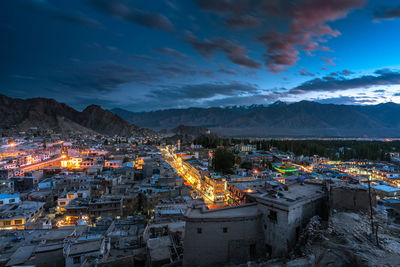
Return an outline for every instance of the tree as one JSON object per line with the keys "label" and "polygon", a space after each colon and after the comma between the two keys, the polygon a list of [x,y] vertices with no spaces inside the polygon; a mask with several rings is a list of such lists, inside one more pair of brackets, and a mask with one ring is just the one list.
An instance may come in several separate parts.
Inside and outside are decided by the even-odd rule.
{"label": "tree", "polygon": [[214,153],[213,166],[214,170],[221,173],[226,174],[232,173],[232,171],[235,161],[235,155],[229,150],[225,148],[217,148]]}
{"label": "tree", "polygon": [[244,161],[240,166],[240,167],[245,169],[250,170],[253,168],[253,164],[252,163],[248,161]]}

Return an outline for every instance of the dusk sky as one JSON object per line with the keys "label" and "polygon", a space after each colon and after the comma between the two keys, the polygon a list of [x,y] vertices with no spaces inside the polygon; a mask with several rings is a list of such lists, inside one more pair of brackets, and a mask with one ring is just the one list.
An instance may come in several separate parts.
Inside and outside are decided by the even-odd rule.
{"label": "dusk sky", "polygon": [[173,108],[263,104],[269,104],[279,100],[289,102],[308,100],[324,103],[351,104],[373,104],[392,101],[400,104],[400,1],[328,0],[298,0],[292,1],[270,0],[180,0],[129,1],[85,0],[54,1],[50,0],[2,0],[0,4],[0,94],[20,98],[43,97],[53,98],[80,110],[90,104],[98,104],[105,108],[119,107],[134,111],[142,111]]}

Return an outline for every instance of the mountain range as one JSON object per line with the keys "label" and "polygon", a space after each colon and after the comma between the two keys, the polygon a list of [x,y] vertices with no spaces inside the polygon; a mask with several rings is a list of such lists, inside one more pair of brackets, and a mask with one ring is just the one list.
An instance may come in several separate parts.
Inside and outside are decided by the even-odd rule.
{"label": "mountain range", "polygon": [[33,127],[39,127],[45,129],[51,129],[63,133],[98,133],[106,135],[135,136],[150,136],[155,135],[157,131],[168,133],[197,135],[206,133],[209,129],[214,133],[226,136],[239,137],[352,137],[381,138],[400,137],[400,104],[388,103],[373,105],[347,105],[325,104],[308,101],[303,101],[289,104],[279,101],[268,106],[259,105],[245,106],[174,109],[161,110],[148,112],[133,112],[118,108],[106,110],[96,105],[90,105],[82,111],[78,111],[67,105],[48,98],[16,99],[0,94],[0,128],[4,131],[14,130],[23,131]]}
{"label": "mountain range", "polygon": [[110,110],[130,123],[156,130],[165,129],[171,129],[180,125],[203,127],[211,130],[216,133],[227,136],[246,137],[360,137],[373,138],[400,137],[400,105],[391,102],[377,105],[347,105],[325,104],[308,101],[303,101],[289,104],[279,101],[268,106],[257,105],[225,107],[174,109],[161,110],[149,112],[133,112],[118,108]]}
{"label": "mountain range", "polygon": [[77,133],[97,133],[106,135],[133,136],[146,136],[156,134],[152,130],[140,128],[136,125],[127,122],[117,115],[96,105],[90,105],[81,112],[74,109],[63,103],[60,103],[55,100],[45,98],[17,99],[11,98],[4,95],[0,95],[0,128],[4,131],[11,131],[16,130],[21,131],[25,131],[33,127],[45,129],[50,129],[64,134]]}

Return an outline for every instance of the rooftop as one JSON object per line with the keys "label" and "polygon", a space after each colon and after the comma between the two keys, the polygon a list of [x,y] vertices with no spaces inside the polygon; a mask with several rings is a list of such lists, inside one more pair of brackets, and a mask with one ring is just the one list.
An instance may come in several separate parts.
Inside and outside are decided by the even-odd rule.
{"label": "rooftop", "polygon": [[0,209],[0,219],[7,219],[24,218],[34,212],[40,208],[44,206],[45,203],[41,202],[25,201],[17,204],[3,205]]}
{"label": "rooftop", "polygon": [[259,215],[259,211],[255,203],[251,203],[251,204],[229,207],[217,209],[210,210],[206,210],[204,206],[197,208],[191,208],[186,211],[185,217],[189,220],[200,220],[204,219],[213,220],[219,220],[240,219],[244,217],[254,216],[255,217]]}
{"label": "rooftop", "polygon": [[294,206],[310,200],[324,196],[325,194],[323,190],[322,185],[310,183],[299,183],[297,182],[286,186],[288,187],[285,189],[280,188],[277,190],[271,190],[271,189],[264,193],[260,193],[256,195],[256,198],[260,200],[261,202],[266,201],[277,204],[289,207],[290,206]]}

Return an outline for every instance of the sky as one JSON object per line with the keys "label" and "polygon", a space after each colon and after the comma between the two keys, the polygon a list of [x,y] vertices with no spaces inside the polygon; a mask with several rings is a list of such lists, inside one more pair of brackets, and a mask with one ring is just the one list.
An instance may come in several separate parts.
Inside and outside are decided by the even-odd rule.
{"label": "sky", "polygon": [[2,0],[0,6],[0,94],[18,98],[46,97],[55,99],[80,110],[93,103],[109,109],[118,107],[133,111],[147,111],[174,108],[269,104],[279,101],[292,102],[306,100],[324,103],[365,105],[392,102],[400,103],[400,1],[376,0],[158,0],[147,1],[109,0]]}

